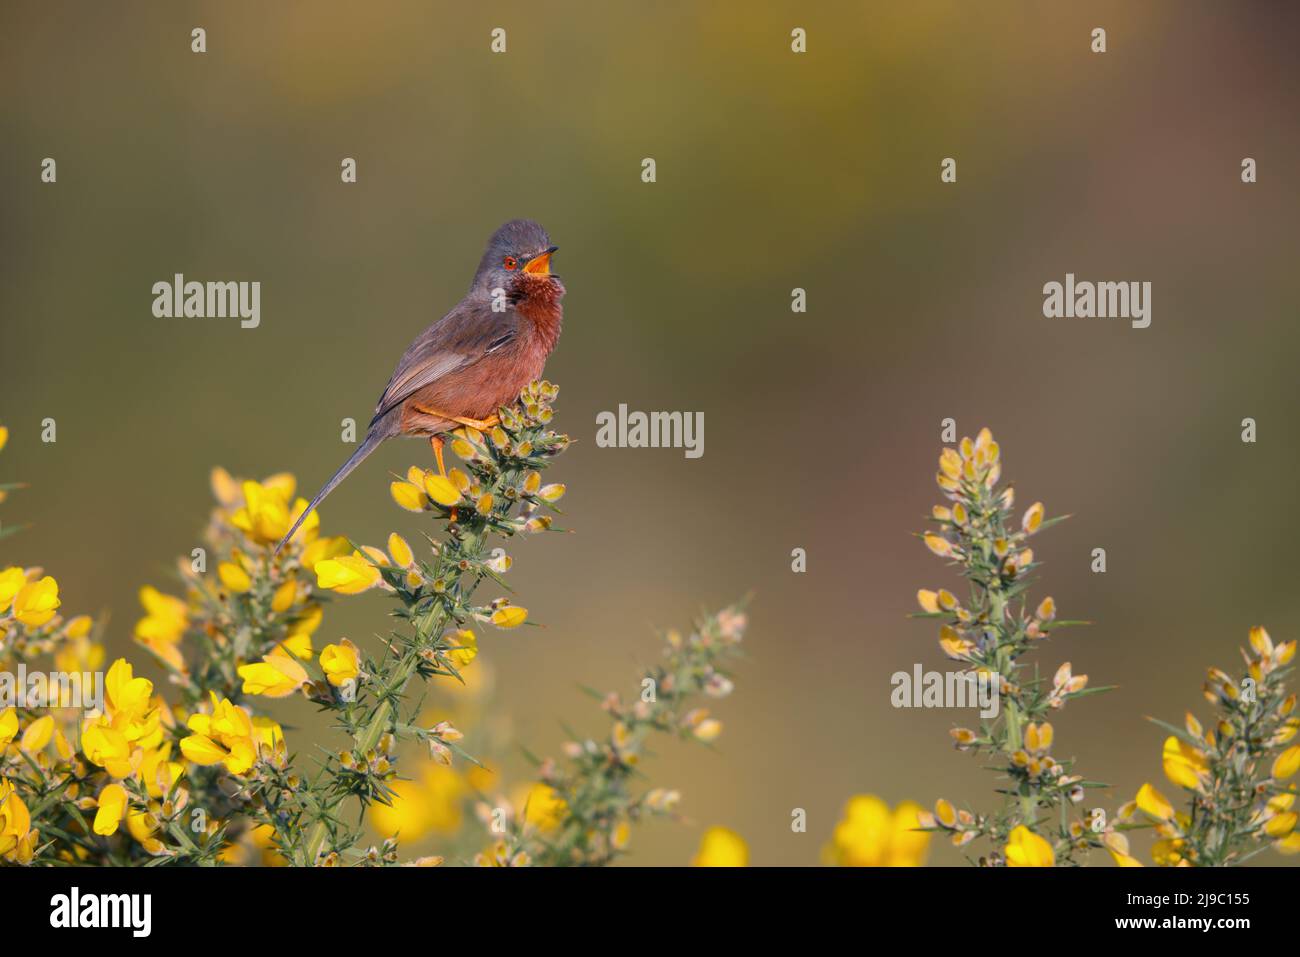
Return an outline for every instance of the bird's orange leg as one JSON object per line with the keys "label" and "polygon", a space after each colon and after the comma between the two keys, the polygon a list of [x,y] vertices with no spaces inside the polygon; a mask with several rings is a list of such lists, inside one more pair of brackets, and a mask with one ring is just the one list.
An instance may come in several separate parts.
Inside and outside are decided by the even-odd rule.
{"label": "bird's orange leg", "polygon": [[446,472],[443,457],[443,448],[446,441],[439,435],[434,435],[429,438],[436,459],[440,476],[446,477]]}
{"label": "bird's orange leg", "polygon": [[[445,442],[441,435],[434,434],[430,437],[430,441],[437,463],[440,476],[446,479],[447,475],[443,458],[443,449]],[[451,521],[456,522],[458,515],[458,509],[452,508],[449,516]]]}
{"label": "bird's orange leg", "polygon": [[499,417],[495,412],[486,419],[480,420],[467,417],[457,416],[434,409],[425,407],[418,404],[412,406],[420,413],[452,421],[462,425],[474,428],[480,431],[485,431],[499,424]]}

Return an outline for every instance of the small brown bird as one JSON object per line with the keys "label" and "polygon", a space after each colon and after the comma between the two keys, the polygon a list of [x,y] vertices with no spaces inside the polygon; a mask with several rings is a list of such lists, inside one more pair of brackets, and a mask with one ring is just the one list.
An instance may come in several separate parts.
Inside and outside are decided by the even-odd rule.
{"label": "small brown bird", "polygon": [[539,377],[561,331],[564,285],[550,270],[550,258],[557,251],[544,228],[530,220],[513,220],[500,227],[490,239],[466,297],[414,340],[402,356],[377,405],[364,441],[322,488],[275,549],[277,554],[306,518],[383,440],[397,435],[429,437],[441,475],[445,474],[442,434],[463,425],[482,430],[497,425],[497,409],[513,401],[527,384]]}

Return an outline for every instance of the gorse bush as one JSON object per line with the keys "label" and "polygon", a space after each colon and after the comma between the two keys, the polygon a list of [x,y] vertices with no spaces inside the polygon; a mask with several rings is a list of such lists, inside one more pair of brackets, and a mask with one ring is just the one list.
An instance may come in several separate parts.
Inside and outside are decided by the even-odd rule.
{"label": "gorse bush", "polygon": [[1041,501],[1016,514],[1014,489],[1002,480],[1002,451],[987,428],[941,453],[936,481],[950,503],[932,508],[933,529],[921,536],[931,552],[953,564],[968,585],[965,600],[946,589],[918,591],[922,617],[938,621],[940,649],[971,675],[995,682],[1002,702],[997,718],[976,730],[957,726],[950,733],[957,749],[981,755],[1000,778],[1001,806],[983,814],[941,799],[920,819],[924,830],[946,833],[959,848],[981,839],[992,846],[972,862],[987,866],[1047,866],[1084,863],[1090,851],[1103,847],[1121,866],[1141,866],[1130,850],[1127,832],[1155,824],[1159,838],[1152,850],[1154,862],[1165,865],[1238,863],[1272,842],[1285,853],[1297,850],[1294,784],[1283,784],[1300,769],[1300,746],[1286,747],[1296,734],[1295,697],[1283,688],[1296,643],[1275,646],[1262,628],[1252,629],[1246,674],[1239,682],[1213,668],[1204,693],[1220,709],[1216,726],[1205,730],[1189,713],[1185,730],[1168,726],[1163,765],[1167,778],[1188,793],[1189,811],[1182,813],[1148,783],[1110,819],[1103,809],[1084,802],[1089,790],[1106,786],[1076,773],[1073,760],[1055,756],[1051,716],[1071,701],[1109,688],[1089,687],[1087,675],[1076,674],[1068,661],[1056,666],[1049,681],[1023,660],[1059,630],[1082,622],[1059,619],[1054,599],[1030,600],[1028,590],[1038,566],[1030,540],[1062,519],[1047,517]]}
{"label": "gorse bush", "polygon": [[566,742],[563,762],[548,760],[541,764],[538,775],[549,791],[547,798],[564,812],[555,815],[549,826],[533,832],[517,832],[494,848],[495,861],[510,860],[520,847],[537,863],[606,865],[628,844],[630,824],[648,816],[675,816],[680,792],[657,787],[635,791],[637,769],[652,734],[664,734],[711,743],[721,734],[722,725],[701,702],[728,696],[734,687],[726,669],[729,661],[736,657],[746,624],[746,615],[733,607],[701,621],[691,633],[667,632],[664,663],[650,669],[643,677],[631,703],[612,692],[600,700],[612,723],[607,737]]}
{"label": "gorse bush", "polygon": [[[1156,721],[1170,733],[1163,745],[1162,766],[1168,780],[1183,790],[1187,811],[1180,811],[1150,783],[1143,784],[1133,804],[1155,823],[1159,838],[1151,850],[1156,863],[1175,866],[1239,864],[1272,846],[1284,855],[1300,852],[1300,833],[1296,832],[1295,785],[1287,782],[1300,770],[1300,744],[1294,743],[1300,723],[1295,714],[1296,696],[1284,686],[1296,651],[1296,641],[1275,644],[1262,626],[1250,629],[1248,647],[1242,651],[1246,671],[1236,680],[1220,668],[1210,668],[1203,694],[1215,710],[1214,720],[1205,726],[1189,711],[1182,728]],[[1123,813],[1131,817],[1134,808],[1128,805]]]}
{"label": "gorse bush", "polygon": [[1072,700],[1103,689],[1088,688],[1088,675],[1075,675],[1069,662],[1059,665],[1051,682],[1043,682],[1022,659],[1059,629],[1076,622],[1058,620],[1055,601],[1047,596],[1034,605],[1027,594],[1037,564],[1029,540],[1060,519],[1046,519],[1043,503],[1035,502],[1016,520],[1014,488],[1002,482],[1001,448],[986,428],[973,440],[964,438],[957,449],[944,448],[935,480],[951,504],[935,506],[931,514],[935,529],[921,536],[931,552],[954,563],[969,587],[965,601],[946,589],[919,591],[922,616],[940,621],[939,644],[945,655],[993,686],[1002,699],[997,718],[979,729],[955,728],[950,733],[958,749],[986,756],[1007,781],[1000,809],[981,815],[940,799],[923,823],[951,834],[952,843],[960,847],[982,838],[994,847],[979,864],[1018,866],[1071,862],[1102,842],[1075,808],[1096,784],[1073,772],[1073,761],[1053,757],[1054,731],[1049,717]]}
{"label": "gorse bush", "polygon": [[[527,626],[529,612],[502,593],[513,558],[494,543],[553,530],[555,506],[566,488],[542,482],[542,473],[570,442],[549,427],[557,388],[541,381],[528,386],[491,431],[458,430],[450,446],[465,465],[442,474],[414,467],[389,488],[397,505],[426,516],[442,531],[414,547],[394,532],[383,550],[324,535],[313,513],[278,555],[273,548],[307,506],[288,474],[242,483],[217,469],[212,482],[217,501],[201,546],[179,562],[181,596],[146,586],[139,595],[146,614],[134,627],[134,640],[161,663],[177,701],[169,702],[123,658],[105,673],[103,701],[89,710],[74,699],[105,661],[102,636],[88,617],[62,618],[58,583],[39,569],[10,567],[0,572],[0,666],[5,672],[49,658],[53,675],[76,676],[70,686],[51,676],[24,702],[0,711],[0,860],[20,864],[212,864],[256,859],[302,866],[379,865],[402,863],[397,834],[368,844],[366,824],[410,820],[402,802],[429,814],[421,782],[445,781],[453,766],[467,770],[446,793],[467,801],[487,778],[452,720],[423,721],[420,688],[430,681],[460,685],[480,652],[478,631]],[[742,637],[744,614],[729,609],[703,621],[688,637],[669,632],[664,664],[648,671],[631,705],[611,694],[602,701],[613,723],[607,737],[567,744],[564,762],[543,761],[522,808],[480,799],[479,864],[606,864],[627,847],[631,825],[648,815],[675,815],[677,791],[639,786],[632,773],[652,732],[711,740],[722,728],[695,699],[725,696],[732,688],[724,667]],[[343,639],[315,648],[327,601],[372,590],[389,595],[396,626],[371,648]],[[302,694],[331,717],[336,742],[290,742],[271,713],[275,699]],[[425,856],[404,863],[437,864],[443,858]]]}
{"label": "gorse bush", "polygon": [[[461,428],[449,444],[462,463],[443,474],[414,466],[389,485],[393,503],[431,523],[415,545],[394,531],[380,549],[326,534],[313,513],[279,554],[273,548],[307,506],[290,475],[240,482],[218,468],[211,477],[216,501],[201,544],[178,562],[179,589],[142,588],[133,639],[166,673],[165,695],[124,658],[107,661],[102,625],[85,615],[64,616],[59,583],[41,568],[0,565],[0,860],[15,865],[281,864],[319,866],[471,863],[485,866],[606,865],[628,852],[634,826],[652,817],[678,818],[681,794],[647,780],[642,764],[657,738],[712,743],[723,730],[713,704],[730,694],[747,616],[731,607],[662,637],[663,656],[622,693],[588,691],[606,714],[606,729],[589,737],[572,731],[556,757],[533,757],[530,776],[512,787],[490,768],[512,744],[494,719],[484,674],[490,633],[533,624],[507,585],[512,542],[552,532],[565,487],[542,478],[571,440],[551,429],[555,386],[532,383],[489,431]],[[999,705],[978,728],[954,727],[950,739],[996,773],[996,802],[987,810],[941,798],[930,811],[861,793],[849,800],[821,852],[823,863],[845,866],[912,866],[924,863],[931,837],[943,835],[983,866],[1081,865],[1103,850],[1120,866],[1141,866],[1129,835],[1152,831],[1151,860],[1165,866],[1238,865],[1271,848],[1286,855],[1300,851],[1294,778],[1300,769],[1296,696],[1287,687],[1297,642],[1276,643],[1261,626],[1251,629],[1241,675],[1211,668],[1203,692],[1215,711],[1204,724],[1189,712],[1181,727],[1164,723],[1163,768],[1175,798],[1148,784],[1111,815],[1099,804],[1104,784],[1081,773],[1057,742],[1052,719],[1067,703],[1103,691],[1066,661],[1040,667],[1034,661],[1067,626],[1052,597],[1031,597],[1037,537],[1056,523],[1041,502],[1018,508],[998,444],[987,429],[940,454],[937,482],[947,501],[935,507],[921,541],[958,573],[965,587],[919,590],[920,617],[938,626],[938,645],[963,680],[974,678],[997,691]],[[369,642],[319,641],[329,603],[368,591],[387,597],[391,628]],[[296,740],[275,720],[276,700],[302,695],[329,718],[325,740]],[[741,834],[713,826],[692,863],[707,866],[745,865],[750,851]],[[411,850],[436,834],[438,855]],[[20,485],[0,485],[0,503]],[[425,691],[448,691],[428,705]],[[0,523],[0,539],[18,529]]]}

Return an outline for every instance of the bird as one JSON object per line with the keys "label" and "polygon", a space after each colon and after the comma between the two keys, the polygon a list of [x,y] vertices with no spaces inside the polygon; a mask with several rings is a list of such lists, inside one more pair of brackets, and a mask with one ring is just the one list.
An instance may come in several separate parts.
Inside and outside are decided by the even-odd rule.
{"label": "bird", "polygon": [[465,298],[416,337],[404,353],[378,401],[363,442],[324,485],[272,552],[277,555],[319,504],[386,439],[398,436],[428,437],[441,475],[446,474],[443,458],[444,433],[464,425],[484,431],[498,424],[497,410],[515,400],[526,385],[539,378],[561,332],[565,287],[559,276],[550,271],[551,258],[558,249],[540,223],[519,218],[503,224],[490,238]]}

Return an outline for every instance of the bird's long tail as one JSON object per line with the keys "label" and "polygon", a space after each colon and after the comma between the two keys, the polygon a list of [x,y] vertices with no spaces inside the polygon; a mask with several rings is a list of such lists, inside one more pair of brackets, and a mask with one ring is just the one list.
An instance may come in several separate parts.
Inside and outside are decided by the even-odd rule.
{"label": "bird's long tail", "polygon": [[329,494],[365,459],[372,453],[385,438],[389,437],[389,433],[381,427],[374,427],[369,432],[361,444],[320,490],[275,548],[273,555],[277,555],[306,519]]}

